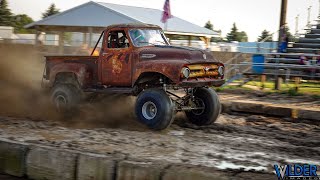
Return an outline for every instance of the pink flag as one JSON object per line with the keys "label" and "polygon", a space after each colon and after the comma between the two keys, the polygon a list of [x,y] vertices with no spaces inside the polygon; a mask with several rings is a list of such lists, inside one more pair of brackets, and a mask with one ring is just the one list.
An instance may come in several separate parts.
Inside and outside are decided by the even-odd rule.
{"label": "pink flag", "polygon": [[172,17],[170,9],[170,4],[169,0],[166,0],[164,5],[163,10],[164,10],[163,13],[162,17],[161,22],[166,23],[169,18],[173,18]]}

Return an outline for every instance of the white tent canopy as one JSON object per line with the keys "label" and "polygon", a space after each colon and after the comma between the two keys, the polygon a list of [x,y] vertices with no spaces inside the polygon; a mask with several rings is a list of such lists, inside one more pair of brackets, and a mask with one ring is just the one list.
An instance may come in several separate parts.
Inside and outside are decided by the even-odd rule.
{"label": "white tent canopy", "polygon": [[[92,28],[92,31],[97,33],[102,31],[106,27],[114,24],[137,23],[141,23],[154,24],[164,28],[164,24],[160,21],[162,14],[162,10],[154,9],[113,4],[108,3],[96,2],[91,1],[55,15],[51,16],[39,21],[26,25],[26,28],[35,28],[41,31],[65,31],[88,32],[88,28]],[[175,34],[197,36],[208,37],[208,38],[220,35],[216,32],[194,24],[174,16],[170,19],[168,19],[167,28],[164,30],[166,34]]]}

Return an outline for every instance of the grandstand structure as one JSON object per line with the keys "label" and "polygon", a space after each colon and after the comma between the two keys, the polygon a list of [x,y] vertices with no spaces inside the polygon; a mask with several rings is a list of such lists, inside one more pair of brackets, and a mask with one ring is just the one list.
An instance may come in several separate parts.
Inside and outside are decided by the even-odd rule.
{"label": "grandstand structure", "polygon": [[318,24],[314,25],[309,29],[306,29],[307,33],[301,36],[297,41],[292,44],[292,46],[287,48],[286,53],[271,53],[265,55],[265,61],[264,65],[265,69],[264,73],[267,74],[284,76],[289,77],[300,77],[304,79],[311,79],[320,80],[320,24],[317,20]]}
{"label": "grandstand structure", "polygon": [[227,81],[225,85],[229,84],[235,80],[241,79],[244,81],[240,84],[242,85],[258,76],[263,77],[260,79],[265,79],[267,78],[275,80],[275,89],[279,89],[282,80],[288,80],[292,79],[299,80],[311,80],[320,81],[320,20],[316,20],[316,24],[312,25],[307,29],[306,33],[299,37],[297,41],[293,42],[292,46],[288,47],[285,53],[264,53],[259,55],[263,56],[263,61],[255,61],[255,56],[254,54],[251,62],[245,61],[239,62],[242,53],[240,53],[232,59],[226,63],[227,70],[226,71],[226,75]]}

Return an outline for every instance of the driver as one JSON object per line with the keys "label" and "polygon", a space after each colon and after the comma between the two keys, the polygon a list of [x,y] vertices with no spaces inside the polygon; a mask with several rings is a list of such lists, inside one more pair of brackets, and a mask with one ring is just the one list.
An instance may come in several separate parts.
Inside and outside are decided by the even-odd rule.
{"label": "driver", "polygon": [[119,38],[119,48],[123,48],[128,47],[128,43],[127,39],[126,34],[123,34],[123,36]]}

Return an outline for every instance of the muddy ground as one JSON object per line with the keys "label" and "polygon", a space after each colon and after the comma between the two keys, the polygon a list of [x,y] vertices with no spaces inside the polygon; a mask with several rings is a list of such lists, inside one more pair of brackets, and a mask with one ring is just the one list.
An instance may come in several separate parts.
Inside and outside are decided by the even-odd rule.
{"label": "muddy ground", "polygon": [[[199,165],[224,169],[230,168],[235,169],[263,171],[273,173],[273,164],[303,163],[320,164],[320,127],[316,125],[292,122],[285,122],[277,118],[242,114],[234,115],[222,114],[217,122],[211,126],[203,127],[198,127],[188,123],[182,114],[178,114],[176,121],[168,130],[160,132],[151,131],[137,123],[132,118],[126,120],[133,125],[129,129],[126,122],[121,128],[121,124],[116,128],[110,128],[108,123],[102,121],[91,123],[87,121],[80,124],[76,122],[63,122],[43,120],[36,120],[28,118],[0,117],[0,138],[29,143],[34,144],[42,144],[61,148],[100,153],[107,154],[123,154],[130,158],[135,158],[150,160],[165,160],[171,163],[178,163]],[[91,124],[85,128],[83,128],[85,123]]]}
{"label": "muddy ground", "polygon": [[[190,164],[214,167],[221,169],[240,169],[246,171],[256,170],[273,173],[273,164],[302,163],[320,164],[320,125],[299,122],[286,118],[282,119],[248,114],[222,114],[215,124],[205,127],[198,127],[188,123],[184,115],[180,113],[176,117],[175,123],[167,130],[160,132],[151,131],[136,121],[133,114],[134,98],[119,96],[102,96],[93,100],[89,103],[84,104],[75,117],[66,119],[56,114],[49,102],[50,96],[42,91],[40,86],[43,68],[43,60],[30,49],[16,49],[9,47],[11,53],[0,53],[0,138],[36,144],[42,144],[61,148],[100,153],[118,153],[123,154],[130,158],[136,158],[150,160],[165,160],[172,163]],[[240,99],[244,97],[256,101],[281,102],[285,102],[284,106],[301,102],[306,102],[303,106],[320,109],[319,101],[310,97],[291,99],[282,95],[276,96],[258,93],[254,94],[237,93],[227,95],[223,97]],[[0,46],[3,52],[6,46]]]}

